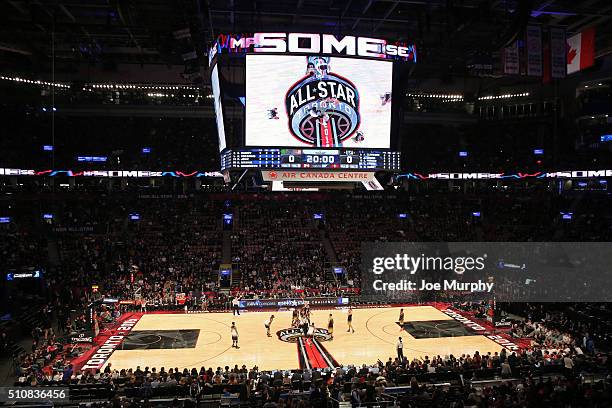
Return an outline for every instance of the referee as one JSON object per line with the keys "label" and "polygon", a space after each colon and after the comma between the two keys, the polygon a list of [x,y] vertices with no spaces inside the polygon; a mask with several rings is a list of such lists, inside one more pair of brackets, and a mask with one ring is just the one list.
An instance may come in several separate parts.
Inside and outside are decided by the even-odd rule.
{"label": "referee", "polygon": [[400,363],[402,363],[404,359],[402,337],[399,337],[399,338],[398,342],[396,346],[397,350],[397,354],[398,358],[400,361]]}
{"label": "referee", "polygon": [[237,296],[232,299],[233,316],[238,315],[240,315],[239,308],[239,299]]}

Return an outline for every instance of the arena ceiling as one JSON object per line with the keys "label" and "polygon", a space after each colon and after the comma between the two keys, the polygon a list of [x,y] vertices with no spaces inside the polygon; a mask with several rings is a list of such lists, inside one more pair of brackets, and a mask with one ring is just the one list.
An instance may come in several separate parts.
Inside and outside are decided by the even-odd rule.
{"label": "arena ceiling", "polygon": [[[472,58],[497,50],[515,36],[527,21],[566,27],[571,34],[591,25],[598,25],[598,52],[608,52],[612,47],[611,35],[612,3],[608,0],[573,1],[569,0],[36,0],[6,0],[0,4],[0,65],[32,72],[49,72],[54,54],[56,70],[67,72],[85,64],[101,66],[110,71],[118,63],[179,65],[186,64],[182,56],[191,49],[197,51],[199,67],[206,64],[205,50],[218,33],[272,31],[321,32],[345,35],[351,34],[402,40],[418,44],[420,62],[416,70],[422,73],[436,73],[463,68]],[[173,33],[188,28],[191,35],[191,42],[177,39]]]}

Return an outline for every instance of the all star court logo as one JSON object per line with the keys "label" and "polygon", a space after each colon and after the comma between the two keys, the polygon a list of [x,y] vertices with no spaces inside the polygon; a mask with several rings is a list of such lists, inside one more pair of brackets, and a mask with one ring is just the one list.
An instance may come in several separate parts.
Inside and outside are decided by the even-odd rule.
{"label": "all star court logo", "polygon": [[361,119],[359,108],[360,104],[359,92],[352,82],[331,70],[330,57],[318,56],[308,56],[307,61],[306,75],[296,82],[287,92],[285,99],[285,105],[289,121],[288,125],[290,133],[302,142],[312,146],[323,147],[341,147],[342,143],[358,131]]}
{"label": "all star court logo", "polygon": [[278,339],[285,342],[294,343],[298,342],[300,338],[313,338],[319,341],[328,341],[332,339],[332,336],[327,329],[319,328],[315,328],[312,335],[305,335],[302,329],[298,328],[288,328],[277,331],[277,335]]}

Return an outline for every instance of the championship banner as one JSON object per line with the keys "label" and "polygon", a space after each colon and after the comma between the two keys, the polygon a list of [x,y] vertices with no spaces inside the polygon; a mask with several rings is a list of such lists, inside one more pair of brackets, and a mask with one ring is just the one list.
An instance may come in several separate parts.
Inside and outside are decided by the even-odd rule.
{"label": "championship banner", "polygon": [[542,76],[543,74],[542,38],[542,31],[540,26],[528,26],[526,30],[527,65],[527,76]]}
{"label": "championship banner", "polygon": [[566,61],[566,36],[565,29],[561,28],[550,28],[550,53],[551,75],[552,78],[565,78],[567,70]]}
{"label": "championship banner", "polygon": [[504,48],[504,55],[503,53],[504,61],[504,74],[515,75],[519,74],[519,67],[520,69],[519,60],[519,54],[518,43],[515,41],[511,46]]}
{"label": "championship banner", "polygon": [[373,172],[343,171],[290,171],[284,170],[272,171],[262,170],[262,174],[263,180],[267,182],[274,181],[287,181],[310,182],[369,182],[375,180]]}

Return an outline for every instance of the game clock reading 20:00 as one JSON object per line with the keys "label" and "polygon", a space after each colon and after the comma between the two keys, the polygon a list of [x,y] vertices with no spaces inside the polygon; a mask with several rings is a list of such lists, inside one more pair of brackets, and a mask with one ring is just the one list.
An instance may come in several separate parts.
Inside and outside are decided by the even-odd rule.
{"label": "game clock reading 20:00", "polygon": [[330,150],[302,149],[281,149],[280,156],[280,168],[319,168],[342,169],[364,169],[382,167],[383,163],[379,152],[373,152],[371,155],[363,151],[349,149],[345,150],[334,149]]}
{"label": "game clock reading 20:00", "polygon": [[319,167],[340,168],[342,164],[353,164],[357,165],[359,162],[359,156],[349,151],[345,152],[341,155],[339,151],[312,151],[290,150],[281,150],[281,167]]}

